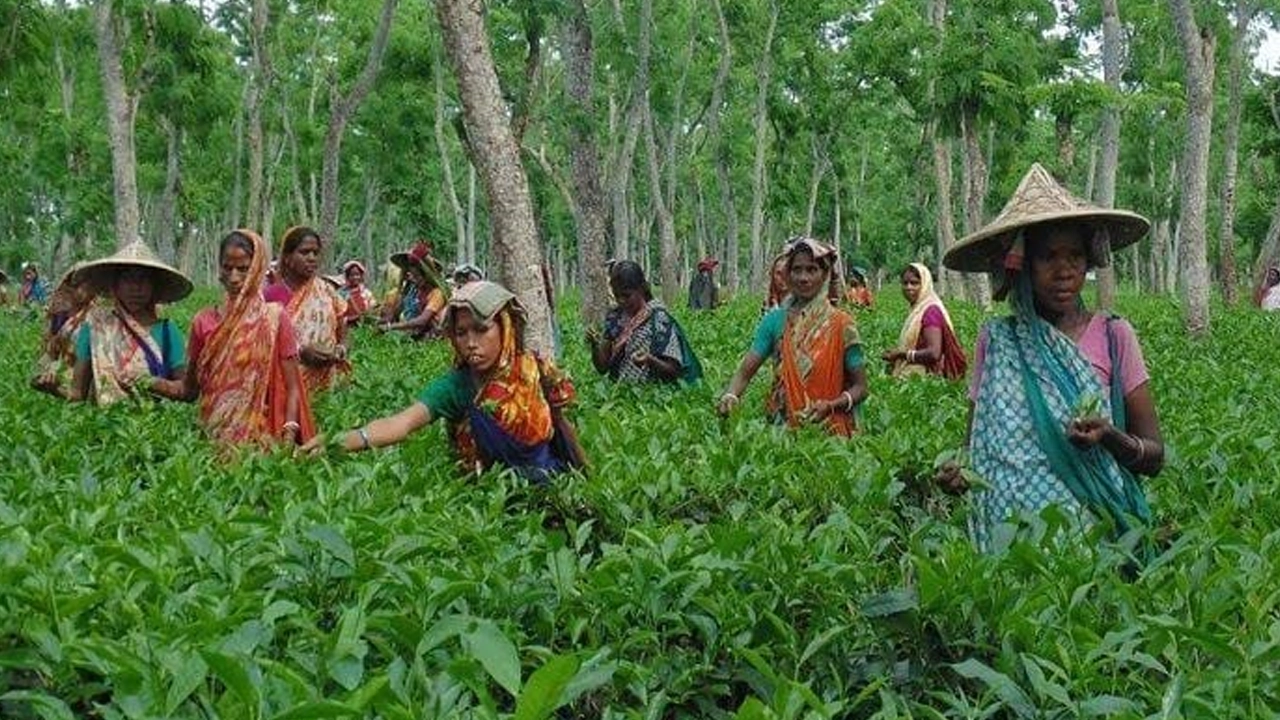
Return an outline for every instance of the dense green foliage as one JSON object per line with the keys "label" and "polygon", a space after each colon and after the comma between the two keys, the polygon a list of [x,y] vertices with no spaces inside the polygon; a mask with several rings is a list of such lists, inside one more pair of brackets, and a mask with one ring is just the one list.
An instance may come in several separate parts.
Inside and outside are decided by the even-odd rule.
{"label": "dense green foliage", "polygon": [[[762,248],[806,228],[837,242],[858,265],[890,267],[934,252],[938,208],[930,137],[958,138],[963,117],[970,113],[990,168],[985,212],[991,218],[1033,160],[1043,162],[1082,196],[1094,186],[1101,110],[1118,101],[1123,120],[1116,203],[1176,226],[1180,185],[1177,164],[1186,123],[1182,64],[1166,2],[1131,0],[1121,8],[1126,58],[1120,98],[1100,84],[1099,53],[1100,4],[1043,0],[951,0],[941,29],[924,0],[722,0],[718,3],[669,0],[655,4],[648,95],[663,178],[682,259],[739,246],[738,270],[749,275],[755,142],[764,141]],[[247,222],[250,160],[246,103],[252,82],[250,2],[115,1],[127,84],[139,101],[135,131],[144,237],[165,256],[206,281],[212,281],[207,239]],[[113,248],[111,156],[90,5],[13,0],[0,4],[0,174],[0,267],[35,257],[55,269]],[[459,102],[430,3],[399,3],[382,73],[347,129],[341,156],[339,229],[331,239],[339,255],[379,259],[426,236],[451,260],[460,238],[470,234],[484,263],[489,229],[484,200],[469,182]],[[579,118],[567,111],[565,25],[571,5],[563,0],[492,0],[486,18],[504,95],[520,120],[525,161],[545,253],[568,274],[577,242],[566,189],[572,186],[568,136],[572,122],[589,123],[599,145],[604,191],[623,195],[609,254],[653,257],[656,219],[645,153],[625,150],[640,52],[639,3],[586,2],[595,46],[594,117]],[[380,3],[373,0],[269,1],[264,43],[272,61],[263,109],[264,204],[272,207],[256,229],[276,239],[288,225],[317,221],[324,137],[334,101],[346,93],[364,64]],[[1274,71],[1256,70],[1245,73],[1235,234],[1242,267],[1250,266],[1267,234],[1278,184]],[[1243,53],[1252,62],[1275,13],[1269,2],[1202,3],[1199,20],[1218,40],[1210,228],[1218,228],[1233,13],[1246,10],[1254,17]],[[1151,244],[1120,264],[1125,275],[1161,290],[1172,290],[1155,277],[1175,254]],[[771,7],[779,12],[764,95],[767,118],[757,124],[755,104]],[[961,147],[952,152],[953,226],[961,227]],[[715,86],[722,57],[729,59],[719,97]]]}
{"label": "dense green foliage", "polygon": [[[720,422],[711,408],[756,320],[755,300],[745,297],[711,315],[679,313],[709,372],[704,386],[684,391],[615,387],[591,373],[572,313],[564,313],[567,360],[581,393],[575,421],[595,466],[588,477],[567,477],[548,492],[521,486],[506,474],[458,477],[438,425],[392,450],[302,461],[274,455],[220,464],[198,432],[190,405],[124,405],[103,410],[60,404],[25,388],[38,333],[34,320],[4,314],[0,330],[8,340],[0,366],[0,716],[22,718],[546,717],[559,705],[559,717],[1068,717],[1257,718],[1280,713],[1280,549],[1277,442],[1280,377],[1273,350],[1278,317],[1225,311],[1207,342],[1187,345],[1170,302],[1128,297],[1121,302],[1142,340],[1172,461],[1147,487],[1160,521],[1179,528],[1169,548],[1133,581],[1122,580],[1123,557],[1094,536],[1053,550],[1053,514],[1000,557],[979,556],[966,541],[964,503],[931,492],[921,478],[963,439],[964,388],[931,379],[896,384],[873,366],[864,435],[845,442],[814,431],[783,432],[759,418],[766,377],[757,378],[736,417]],[[338,430],[399,408],[449,360],[445,346],[360,334],[354,352],[358,380],[315,403],[321,427]],[[858,319],[870,356],[895,341],[904,306],[890,288]],[[980,317],[964,306],[953,308],[963,341],[971,343]],[[183,320],[210,297],[172,309]]]}

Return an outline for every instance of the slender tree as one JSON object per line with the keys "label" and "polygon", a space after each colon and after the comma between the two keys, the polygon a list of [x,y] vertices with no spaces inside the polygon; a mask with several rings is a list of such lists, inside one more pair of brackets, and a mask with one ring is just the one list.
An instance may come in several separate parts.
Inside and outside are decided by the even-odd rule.
{"label": "slender tree", "polygon": [[527,179],[494,64],[482,6],[470,0],[437,0],[436,10],[445,40],[445,47],[458,83],[472,164],[476,167],[488,201],[488,208],[493,227],[492,251],[499,280],[517,294],[528,312],[527,342],[531,349],[550,355],[554,347],[549,306],[543,279],[543,262]]}
{"label": "slender tree", "polygon": [[1182,199],[1178,237],[1179,248],[1178,259],[1179,275],[1182,280],[1183,316],[1185,329],[1193,336],[1203,336],[1209,331],[1209,280],[1206,235],[1206,216],[1208,173],[1213,105],[1215,39],[1213,33],[1197,25],[1191,0],[1169,0],[1183,53],[1186,79],[1187,129],[1181,164]]}

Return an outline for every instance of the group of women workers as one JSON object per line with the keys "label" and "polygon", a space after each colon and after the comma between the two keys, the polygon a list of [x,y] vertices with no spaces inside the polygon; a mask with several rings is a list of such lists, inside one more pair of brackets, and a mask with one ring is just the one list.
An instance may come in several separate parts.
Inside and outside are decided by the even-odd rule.
{"label": "group of women workers", "polygon": [[[576,394],[566,375],[524,345],[525,312],[515,295],[498,284],[467,276],[447,299],[438,264],[424,243],[391,258],[407,277],[378,330],[443,335],[452,345],[454,366],[401,411],[326,440],[317,434],[307,399],[349,371],[345,342],[347,325],[378,306],[359,290],[364,266],[346,265],[346,293],[316,279],[323,239],[301,226],[285,232],[277,283],[263,288],[270,251],[253,231],[236,230],[219,246],[219,279],[226,293],[223,304],[197,313],[185,351],[171,323],[156,317],[155,304],[174,302],[191,291],[190,282],[136,242],[110,258],[83,264],[69,273],[58,314],[52,317],[39,388],[67,397],[109,402],[141,389],[163,397],[200,402],[200,417],[211,437],[225,446],[298,443],[311,452],[326,446],[356,451],[392,444],[439,417],[446,421],[458,461],[468,470],[503,464],[539,483],[586,460],[563,410]],[[990,548],[995,528],[1022,513],[1060,504],[1087,523],[1104,519],[1120,531],[1151,516],[1134,475],[1159,473],[1164,453],[1141,351],[1132,327],[1123,320],[1087,310],[1080,299],[1087,272],[1115,249],[1136,241],[1149,227],[1139,215],[1084,204],[1035,164],[998,218],[948,251],[943,264],[962,272],[994,272],[1013,313],[986,323],[980,333],[970,385],[969,462],[990,487],[977,495],[976,541]],[[776,377],[766,401],[767,416],[786,425],[819,424],[835,435],[848,436],[859,430],[859,407],[867,396],[866,362],[854,318],[827,298],[836,250],[810,237],[790,240],[774,265],[768,308],[715,409],[732,413],[749,382],[768,359]],[[586,336],[595,369],[619,381],[696,382],[703,370],[680,324],[653,296],[640,265],[624,259],[609,266],[610,286],[618,305]],[[967,360],[925,265],[913,264],[901,271],[902,290],[911,307],[896,346],[880,355],[894,377],[930,373],[957,380],[967,374]],[[961,467],[945,465],[938,481],[957,493],[967,489]],[[93,294],[108,295],[111,305],[93,306]]]}

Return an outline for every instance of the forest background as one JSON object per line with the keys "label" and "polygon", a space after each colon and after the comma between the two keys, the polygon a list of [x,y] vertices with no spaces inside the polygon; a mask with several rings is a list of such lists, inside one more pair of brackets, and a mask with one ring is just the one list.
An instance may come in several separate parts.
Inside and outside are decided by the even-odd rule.
{"label": "forest background", "polygon": [[[330,239],[334,263],[353,257],[377,262],[425,237],[446,260],[480,262],[509,282],[512,265],[501,254],[515,239],[491,220],[518,217],[490,187],[482,158],[493,141],[465,111],[461,90],[476,68],[459,64],[447,38],[490,52],[502,100],[486,109],[506,124],[526,175],[532,221],[523,257],[542,255],[559,287],[582,286],[587,318],[601,313],[608,296],[591,264],[610,256],[640,258],[671,301],[698,257],[716,255],[729,291],[761,291],[768,259],[786,237],[803,231],[835,242],[848,263],[891,275],[908,260],[936,261],[955,238],[988,222],[1031,162],[1039,160],[1084,198],[1142,212],[1154,221],[1150,240],[1117,256],[1118,279],[1137,290],[1180,295],[1185,327],[1197,334],[1208,328],[1210,287],[1234,304],[1276,255],[1280,227],[1280,80],[1254,62],[1278,9],[1264,0],[1058,3],[1041,0],[884,0],[879,2],[746,0],[512,0],[489,3],[469,29],[453,0],[432,4],[377,0],[182,2],[4,0],[0,5],[0,173],[0,267],[33,258],[56,270],[140,235],[201,283],[213,281],[214,238],[243,225],[276,239],[289,224],[313,223]],[[946,294],[988,303],[984,278],[962,282],[948,273],[938,279]],[[1101,303],[1110,306],[1116,275],[1100,276]]]}

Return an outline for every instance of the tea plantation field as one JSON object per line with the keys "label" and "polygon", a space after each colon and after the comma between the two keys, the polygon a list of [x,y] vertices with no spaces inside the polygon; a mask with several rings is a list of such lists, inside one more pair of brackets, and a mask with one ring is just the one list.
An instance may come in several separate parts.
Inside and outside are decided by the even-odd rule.
{"label": "tea plantation field", "polygon": [[[591,371],[573,309],[563,309],[566,359],[581,394],[574,416],[594,468],[545,491],[524,487],[508,475],[457,476],[438,425],[396,448],[353,456],[294,460],[284,454],[222,464],[199,434],[192,405],[138,403],[103,409],[65,405],[27,389],[39,333],[35,319],[0,314],[0,718],[892,718],[1269,718],[1280,712],[1280,316],[1217,309],[1212,339],[1187,343],[1174,304],[1161,298],[1127,297],[1120,304],[1142,338],[1171,459],[1162,475],[1146,483],[1151,503],[1174,540],[1137,578],[1124,579],[1124,557],[1098,537],[1063,542],[1051,511],[1001,555],[979,556],[967,542],[965,501],[935,494],[925,481],[939,458],[962,444],[966,411],[963,386],[931,380],[895,383],[873,362],[865,434],[850,441],[768,427],[760,417],[767,372],[758,376],[737,415],[722,422],[711,409],[749,339],[759,305],[748,297],[706,316],[678,312],[708,371],[703,386],[683,391],[613,387]],[[343,429],[401,407],[448,362],[448,348],[359,332],[353,347],[356,382],[314,402],[321,428]],[[858,319],[871,357],[895,341],[906,306],[889,288]],[[962,305],[952,308],[963,343],[971,346],[981,315]],[[206,292],[170,310],[182,323],[216,296]]]}

